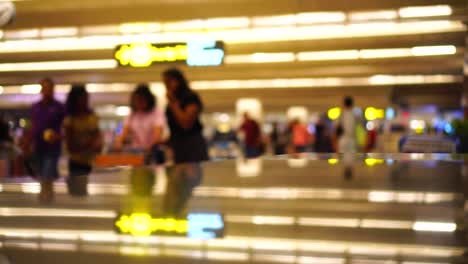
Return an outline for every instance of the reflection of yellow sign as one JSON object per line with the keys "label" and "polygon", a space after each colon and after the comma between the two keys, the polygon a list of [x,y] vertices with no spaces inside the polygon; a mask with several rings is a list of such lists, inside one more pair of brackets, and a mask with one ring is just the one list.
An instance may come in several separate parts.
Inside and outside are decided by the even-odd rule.
{"label": "reflection of yellow sign", "polygon": [[162,232],[169,233],[174,233],[183,235],[188,233],[189,224],[187,220],[178,220],[171,218],[153,218],[148,214],[132,214],[130,215],[122,215],[115,223],[115,225],[121,233],[126,234],[130,234],[134,236],[148,236],[154,233]]}
{"label": "reflection of yellow sign", "polygon": [[379,164],[383,164],[384,162],[385,161],[381,159],[367,158],[366,160],[365,158],[365,162],[367,166],[372,167],[375,165]]}
{"label": "reflection of yellow sign", "polygon": [[136,44],[124,45],[119,47],[115,54],[115,58],[119,61],[120,65],[124,66],[141,67],[146,67],[150,66],[154,62],[167,62],[186,61],[188,57],[188,49],[186,44],[179,44],[171,46],[158,47],[153,45],[149,43],[134,43]]}

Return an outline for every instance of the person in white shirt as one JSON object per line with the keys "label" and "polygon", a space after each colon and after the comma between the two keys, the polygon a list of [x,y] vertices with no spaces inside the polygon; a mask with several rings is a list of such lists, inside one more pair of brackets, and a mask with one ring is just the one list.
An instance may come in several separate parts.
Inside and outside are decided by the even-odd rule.
{"label": "person in white shirt", "polygon": [[342,130],[342,134],[339,139],[338,144],[338,152],[343,153],[347,153],[351,152],[352,153],[357,152],[358,148],[356,130],[358,123],[358,119],[353,110],[354,106],[354,99],[348,95],[344,100],[344,108],[341,115],[340,120],[340,125]]}

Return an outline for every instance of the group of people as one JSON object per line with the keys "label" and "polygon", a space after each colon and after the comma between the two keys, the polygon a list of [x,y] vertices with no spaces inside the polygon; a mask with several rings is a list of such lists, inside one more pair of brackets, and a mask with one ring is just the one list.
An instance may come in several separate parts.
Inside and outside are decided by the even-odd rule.
{"label": "group of people", "polygon": [[244,133],[244,156],[248,158],[254,158],[259,156],[265,152],[266,142],[269,141],[272,153],[276,155],[301,153],[311,151],[319,153],[355,153],[361,151],[370,152],[375,145],[376,138],[374,134],[371,138],[363,125],[363,118],[356,114],[354,110],[354,99],[348,96],[344,98],[342,112],[339,118],[334,125],[327,124],[327,120],[319,120],[315,126],[315,131],[309,131],[309,127],[298,119],[291,120],[287,125],[286,129],[281,129],[278,123],[274,122],[272,126],[272,131],[268,138],[263,138],[260,126],[260,124],[247,113],[244,114],[244,119],[239,131]]}
{"label": "group of people", "polygon": [[[207,146],[202,134],[203,127],[200,118],[203,108],[203,104],[198,94],[191,89],[188,82],[182,72],[177,69],[168,69],[162,75],[167,93],[168,105],[165,113],[157,107],[157,101],[147,84],[139,84],[130,96],[130,103],[131,113],[124,121],[123,130],[116,140],[114,146],[116,150],[124,150],[127,143],[132,150],[137,150],[145,155],[147,164],[155,161],[161,163],[164,159],[160,149],[163,144],[168,146],[172,150],[175,167],[173,175],[169,175],[169,180],[178,181],[182,178],[190,178],[192,184],[198,184],[201,180],[202,174],[200,162],[208,159]],[[69,159],[68,163],[69,173],[68,182],[72,181],[80,176],[86,176],[90,174],[94,158],[101,150],[103,146],[103,138],[100,130],[98,117],[90,106],[89,95],[84,84],[73,84],[64,105],[54,98],[54,83],[52,79],[47,78],[40,81],[42,99],[33,106],[31,112],[31,139],[28,143],[26,152],[35,165],[34,172],[41,182],[48,185],[59,177],[58,164],[61,153],[63,140]],[[170,128],[170,138],[166,140],[163,136],[164,127]]]}

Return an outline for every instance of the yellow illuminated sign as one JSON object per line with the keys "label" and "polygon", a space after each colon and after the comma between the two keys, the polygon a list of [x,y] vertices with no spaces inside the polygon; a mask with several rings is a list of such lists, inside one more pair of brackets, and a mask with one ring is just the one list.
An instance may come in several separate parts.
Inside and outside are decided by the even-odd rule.
{"label": "yellow illuminated sign", "polygon": [[331,165],[335,165],[338,164],[339,160],[337,159],[328,159],[328,163]]}
{"label": "yellow illuminated sign", "polygon": [[121,215],[115,224],[120,233],[133,235],[134,236],[148,236],[155,233],[173,233],[183,235],[187,234],[189,230],[189,225],[188,220],[179,220],[172,218],[154,218],[148,214],[133,214],[129,215]]}
{"label": "yellow illuminated sign", "polygon": [[150,66],[154,62],[167,62],[186,61],[188,57],[187,52],[188,50],[187,45],[183,44],[173,45],[175,46],[158,47],[153,45],[149,43],[134,43],[136,44],[123,45],[119,47],[115,54],[115,57],[122,66],[141,67],[146,67]]}
{"label": "yellow illuminated sign", "polygon": [[142,43],[136,43],[118,46],[114,56],[121,66],[142,67],[147,67],[155,63],[185,62],[190,66],[217,66],[222,64],[224,59],[224,47],[222,42],[206,40],[198,40],[185,43],[162,44]]}
{"label": "yellow illuminated sign", "polygon": [[337,107],[330,109],[328,112],[328,116],[330,120],[334,120],[338,119],[341,115],[341,109],[338,107]]}
{"label": "yellow illuminated sign", "polygon": [[377,109],[373,107],[367,107],[365,111],[365,118],[369,121],[373,121],[379,119],[381,119],[385,117],[385,111],[382,109]]}

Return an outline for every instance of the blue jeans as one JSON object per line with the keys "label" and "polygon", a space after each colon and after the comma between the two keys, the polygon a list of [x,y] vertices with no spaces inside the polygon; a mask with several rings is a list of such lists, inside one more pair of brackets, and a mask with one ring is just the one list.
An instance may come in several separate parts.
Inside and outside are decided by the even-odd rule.
{"label": "blue jeans", "polygon": [[60,153],[42,153],[40,152],[36,154],[36,156],[38,164],[38,168],[39,178],[46,180],[55,180],[59,178],[58,165],[59,160],[60,156]]}
{"label": "blue jeans", "polygon": [[261,151],[258,147],[250,146],[245,146],[244,148],[244,152],[245,158],[256,158],[262,155]]}

